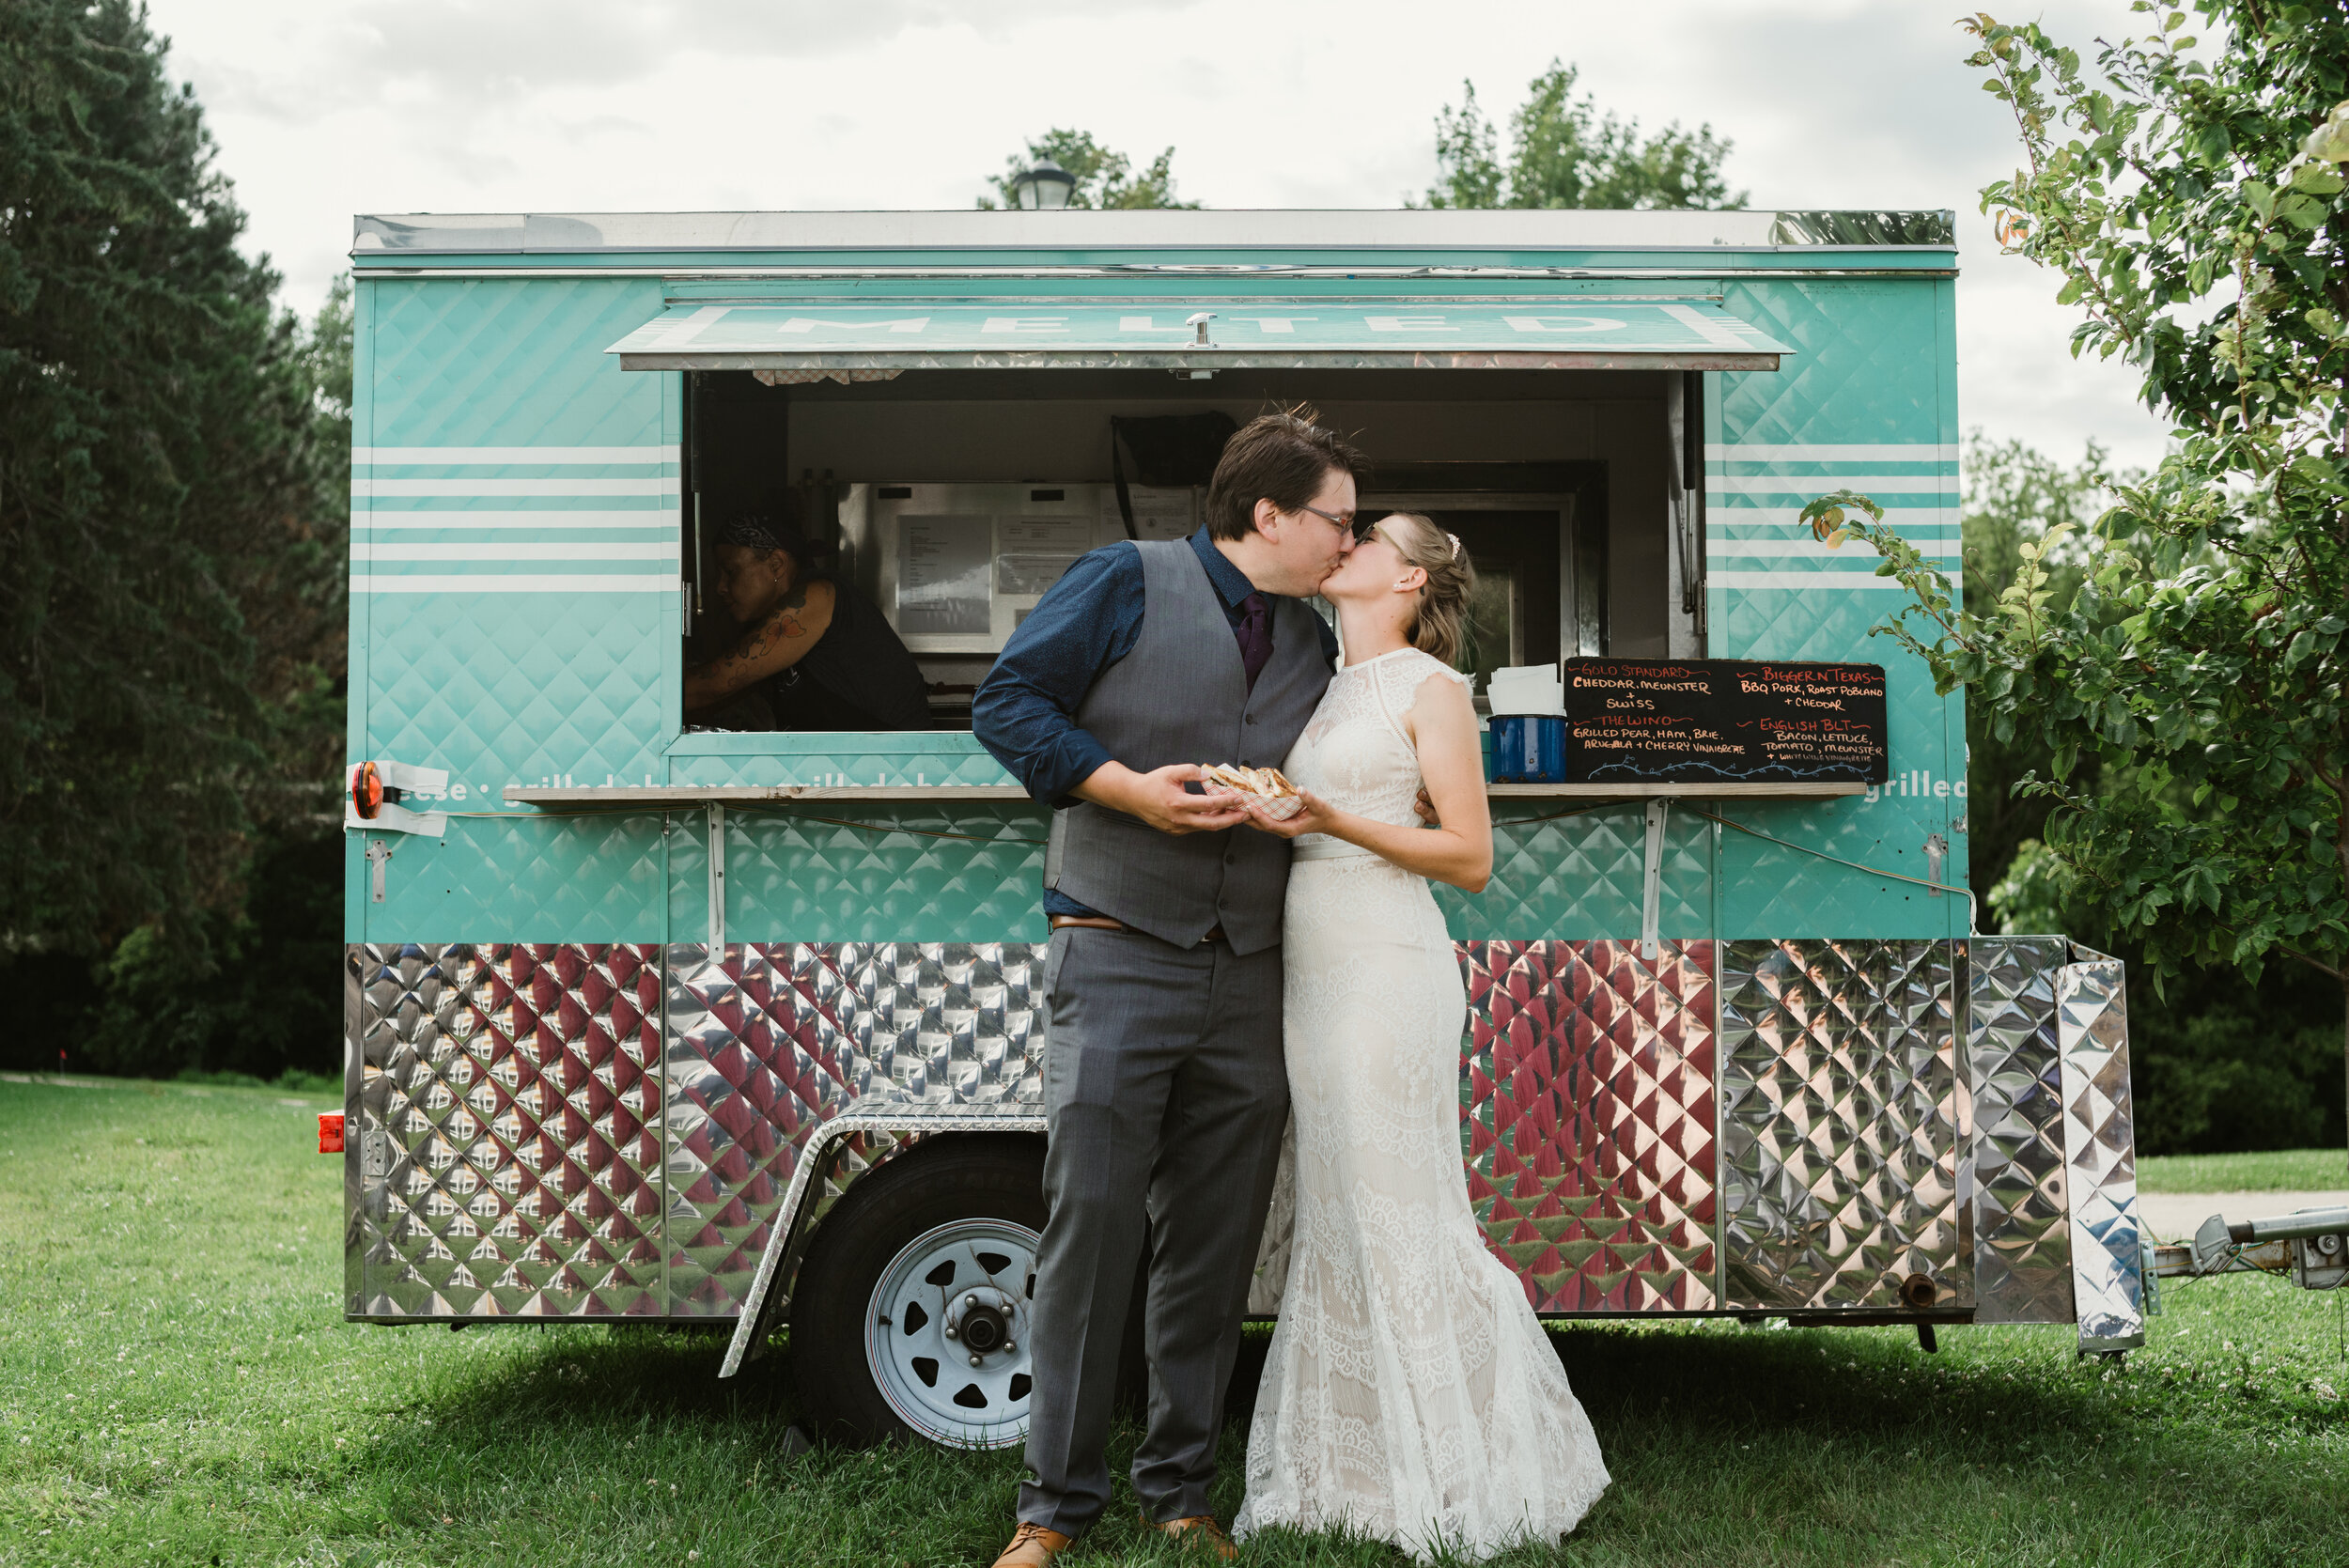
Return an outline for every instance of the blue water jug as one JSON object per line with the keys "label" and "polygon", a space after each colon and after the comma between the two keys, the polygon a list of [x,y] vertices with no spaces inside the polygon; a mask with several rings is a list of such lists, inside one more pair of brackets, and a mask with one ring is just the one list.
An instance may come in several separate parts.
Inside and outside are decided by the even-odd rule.
{"label": "blue water jug", "polygon": [[1488,719],[1491,746],[1489,755],[1489,783],[1561,784],[1565,781],[1565,720],[1560,716],[1509,715]]}

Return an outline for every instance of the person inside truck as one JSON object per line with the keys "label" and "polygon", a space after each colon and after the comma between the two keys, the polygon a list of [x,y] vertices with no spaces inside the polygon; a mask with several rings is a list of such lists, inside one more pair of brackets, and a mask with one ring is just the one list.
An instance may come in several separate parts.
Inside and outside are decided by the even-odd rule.
{"label": "person inside truck", "polygon": [[926,681],[915,660],[877,606],[816,565],[814,549],[799,532],[772,517],[751,514],[736,518],[721,531],[715,559],[718,596],[745,632],[736,646],[716,660],[685,671],[682,702],[688,717],[713,712],[749,691],[766,697],[774,729],[791,731],[900,731],[930,728]]}

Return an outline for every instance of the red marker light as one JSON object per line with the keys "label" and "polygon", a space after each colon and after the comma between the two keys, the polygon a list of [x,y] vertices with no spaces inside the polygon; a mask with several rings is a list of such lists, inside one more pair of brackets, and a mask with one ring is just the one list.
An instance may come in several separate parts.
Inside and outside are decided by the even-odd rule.
{"label": "red marker light", "polygon": [[319,1113],[319,1153],[342,1153],[345,1149],[344,1127],[345,1117],[343,1113]]}

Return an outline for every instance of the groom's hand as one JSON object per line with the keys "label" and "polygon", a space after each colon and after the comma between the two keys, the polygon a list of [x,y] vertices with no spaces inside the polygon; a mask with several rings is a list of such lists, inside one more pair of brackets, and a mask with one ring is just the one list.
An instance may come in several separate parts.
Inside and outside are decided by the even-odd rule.
{"label": "groom's hand", "polygon": [[1209,794],[1187,793],[1185,784],[1203,776],[1197,765],[1174,764],[1143,774],[1111,761],[1076,786],[1074,793],[1083,800],[1127,813],[1165,833],[1175,834],[1225,830],[1246,821],[1249,815],[1237,794],[1209,785]]}

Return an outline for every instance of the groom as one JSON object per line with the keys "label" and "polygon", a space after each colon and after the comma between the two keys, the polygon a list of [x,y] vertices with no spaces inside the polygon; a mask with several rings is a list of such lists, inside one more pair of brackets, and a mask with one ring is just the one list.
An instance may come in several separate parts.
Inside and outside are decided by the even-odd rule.
{"label": "groom", "polygon": [[1036,1568],[1073,1545],[1110,1501],[1106,1445],[1121,1339],[1146,1226],[1151,1249],[1144,1340],[1150,1373],[1146,1435],[1133,1459],[1132,1481],[1150,1525],[1233,1553],[1208,1511],[1215,1445],[1288,1104],[1282,1047],[1282,924],[1291,846],[1283,838],[1238,829],[1247,816],[1224,796],[1193,792],[1201,763],[1279,766],[1320,701],[1337,649],[1330,628],[1302,602],[1349,552],[1361,455],[1302,410],[1257,418],[1229,439],[1207,492],[1207,525],[1188,540],[1121,542],[1084,555],[1045,596],[1012,638],[973,701],[978,739],[1054,812],[1043,877],[1049,921],[1046,1219],[1029,1328],[1034,1383],[1018,1530],[997,1568]]}

